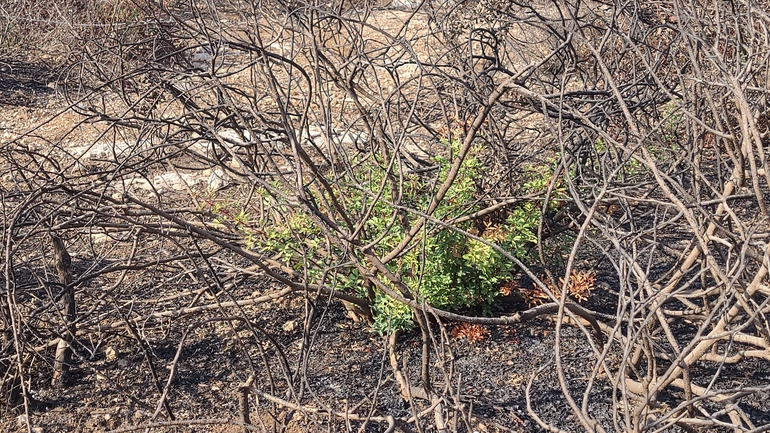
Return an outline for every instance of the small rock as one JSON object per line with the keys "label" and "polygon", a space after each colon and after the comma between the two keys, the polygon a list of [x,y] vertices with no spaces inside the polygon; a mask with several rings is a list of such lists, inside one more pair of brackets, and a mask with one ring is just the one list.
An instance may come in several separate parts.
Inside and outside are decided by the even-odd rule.
{"label": "small rock", "polygon": [[208,189],[211,191],[216,191],[225,187],[228,186],[231,180],[230,176],[220,167],[215,167],[212,171],[208,181]]}
{"label": "small rock", "polygon": [[285,332],[293,332],[296,330],[297,326],[297,322],[293,320],[288,320],[290,321],[285,322],[282,327]]}
{"label": "small rock", "polygon": [[149,415],[149,413],[143,410],[139,409],[137,410],[136,410],[132,416],[132,419],[134,423],[138,423],[143,420],[146,419]]}
{"label": "small rock", "polygon": [[392,7],[398,9],[412,10],[421,4],[419,1],[413,0],[394,0],[390,3]]}
{"label": "small rock", "polygon": [[167,172],[154,177],[153,181],[153,185],[158,193],[162,193],[172,191],[183,191],[198,182],[193,173],[185,173]]}
{"label": "small rock", "polygon": [[106,234],[104,233],[92,233],[91,236],[91,241],[95,244],[100,244],[108,241],[112,239]]}
{"label": "small rock", "polygon": [[240,133],[233,129],[224,129],[218,132],[219,137],[223,139],[226,143],[231,144],[242,146],[249,144],[251,141],[251,133],[247,130],[243,130],[242,129]]}
{"label": "small rock", "polygon": [[105,349],[105,353],[106,361],[108,362],[112,362],[116,360],[118,356],[118,354],[116,350],[112,347],[108,347]]}

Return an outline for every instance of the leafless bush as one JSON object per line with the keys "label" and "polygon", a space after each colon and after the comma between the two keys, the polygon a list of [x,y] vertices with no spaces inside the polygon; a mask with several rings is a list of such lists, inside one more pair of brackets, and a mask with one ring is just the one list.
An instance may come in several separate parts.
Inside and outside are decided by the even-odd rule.
{"label": "leafless bush", "polygon": [[80,51],[82,41],[100,38],[116,29],[130,27],[143,18],[135,3],[128,0],[107,1],[79,0],[51,1],[9,0],[0,3],[0,57],[9,58],[19,58],[31,61],[44,60],[58,65],[66,62],[71,53]]}
{"label": "leafless bush", "polygon": [[[61,140],[36,149],[20,138],[2,147],[7,164],[3,187],[5,264],[3,312],[6,340],[4,367],[29,405],[27,374],[31,358],[53,363],[52,346],[86,345],[85,338],[118,331],[133,339],[143,353],[160,397],[152,421],[163,415],[175,422],[169,395],[188,333],[216,321],[248,334],[253,341],[237,340],[249,360],[240,389],[242,426],[250,426],[254,396],[276,417],[280,409],[345,426],[373,423],[400,430],[472,431],[471,405],[459,392],[444,321],[507,325],[546,315],[556,316],[553,361],[529,378],[528,397],[544,386],[539,374],[554,372],[563,404],[586,431],[660,431],[676,426],[689,431],[707,427],[751,431],[762,428],[744,404],[769,389],[765,383],[737,383],[728,366],[751,358],[769,362],[767,206],[767,130],[768,18],[763,3],[703,4],[678,0],[652,3],[531,2],[423,3],[411,13],[376,14],[370,4],[234,1],[140,6],[148,28],[91,39],[69,71],[66,96],[85,121],[103,125],[99,139],[75,149]],[[354,410],[317,398],[305,375],[322,307],[341,299],[352,313],[386,331],[398,320],[414,322],[424,342],[419,367],[399,358],[398,332],[390,332],[383,359],[409,408],[409,416],[396,417],[365,398]],[[476,297],[427,290],[446,268],[432,265],[436,245],[473,265],[477,277],[527,275],[545,295],[546,303],[502,318],[461,315],[451,308],[495,298],[483,285],[458,287]],[[285,297],[305,298],[304,337],[296,366],[279,345],[243,308]],[[166,380],[155,369],[148,339],[168,319],[191,316]],[[570,299],[570,277],[582,261],[595,263],[604,303],[591,312]],[[564,325],[569,322],[580,329],[591,355],[579,371],[566,368]],[[50,239],[64,239],[72,251],[73,281],[51,275]],[[525,243],[508,237],[522,208],[538,216]],[[527,399],[529,415],[545,430],[563,431],[564,417],[539,412]],[[282,286],[274,291],[248,292],[242,282],[265,275]],[[75,288],[77,315],[58,304]],[[160,296],[153,289],[173,282],[179,293]],[[383,378],[366,390],[378,396]],[[67,361],[56,354],[56,372]]]}

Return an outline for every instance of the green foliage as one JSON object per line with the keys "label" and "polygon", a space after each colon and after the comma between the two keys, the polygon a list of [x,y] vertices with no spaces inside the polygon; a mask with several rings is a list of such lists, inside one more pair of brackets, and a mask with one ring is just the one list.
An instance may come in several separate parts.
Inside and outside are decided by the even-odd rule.
{"label": "green foliage", "polygon": [[[443,309],[454,310],[470,307],[480,307],[489,312],[502,284],[511,279],[517,267],[490,246],[466,236],[462,233],[429,221],[401,255],[387,264],[390,270],[401,278],[403,285],[390,287],[398,293],[404,285],[410,289],[404,296]],[[225,214],[243,236],[247,247],[276,257],[310,279],[309,283],[323,284],[324,269],[337,269],[337,289],[351,292],[371,301],[375,320],[373,328],[382,333],[413,326],[411,309],[382,292],[368,292],[360,275],[343,257],[352,251],[340,251],[324,239],[322,232],[300,208],[288,206],[263,191],[263,206],[273,216],[258,228],[244,209],[225,210],[226,206],[212,207],[210,211],[222,218]],[[420,215],[404,211],[405,207],[423,212],[428,208],[437,188],[447,177],[452,161],[444,157],[438,157],[439,171],[432,177],[386,171],[387,162],[371,159],[364,161],[350,161],[355,170],[347,171],[332,183],[336,197],[354,222],[363,222],[359,241],[363,244],[373,244],[373,253],[383,256],[400,244]],[[530,246],[537,241],[535,233],[540,220],[540,210],[536,203],[526,203],[497,216],[493,222],[466,221],[453,226],[497,244],[520,259],[525,260]],[[451,223],[453,219],[480,210],[478,184],[485,171],[479,157],[482,149],[473,149],[465,159],[457,176],[445,197],[433,214],[435,218]],[[553,168],[533,167],[527,172],[525,189],[533,191],[544,189],[553,178]],[[328,191],[310,190],[316,203],[331,203]],[[324,207],[320,210],[343,227],[343,219],[335,210]],[[446,144],[457,150],[460,141],[455,140]]]}
{"label": "green foliage", "polygon": [[674,145],[678,138],[678,131],[682,122],[682,114],[679,108],[680,101],[675,99],[665,103],[662,109],[663,123],[662,127],[665,139],[671,144]]}

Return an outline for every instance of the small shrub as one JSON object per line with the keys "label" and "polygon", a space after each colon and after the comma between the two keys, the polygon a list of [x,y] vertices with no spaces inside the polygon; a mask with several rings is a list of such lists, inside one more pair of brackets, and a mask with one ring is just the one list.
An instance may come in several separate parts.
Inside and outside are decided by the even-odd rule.
{"label": "small shrub", "polygon": [[[429,222],[405,252],[387,265],[413,292],[406,295],[440,309],[453,310],[470,307],[479,307],[489,313],[502,284],[512,279],[517,267],[492,247],[441,225]],[[376,290],[373,296],[352,266],[338,265],[347,253],[326,242],[322,232],[298,207],[283,203],[262,189],[263,208],[270,209],[271,218],[266,218],[261,226],[254,225],[245,210],[211,206],[211,212],[231,222],[241,234],[247,247],[268,254],[287,264],[316,284],[323,283],[324,269],[337,269],[337,289],[351,291],[372,303],[374,317],[374,329],[381,333],[413,327],[411,308]],[[446,157],[436,157],[440,170],[433,178],[407,174],[401,175],[386,172],[384,160],[351,161],[353,169],[334,181],[335,192],[353,221],[364,221],[360,242],[365,244],[373,243],[373,253],[383,256],[402,242],[406,233],[420,217],[416,214],[402,211],[402,206],[420,210],[427,208],[434,194],[433,187],[446,179],[451,163]],[[530,246],[536,243],[536,232],[540,219],[540,209],[535,203],[526,203],[507,211],[493,222],[466,221],[455,226],[499,245],[521,260],[525,260]],[[434,213],[435,217],[449,222],[453,219],[482,209],[477,199],[479,182],[485,171],[479,158],[482,149],[473,149],[466,158],[457,177],[445,199]],[[553,169],[532,169],[528,179],[534,189],[551,181]],[[331,203],[328,193],[311,190],[315,203]],[[445,144],[455,151],[459,145],[459,140],[447,140]],[[339,217],[333,209],[322,208],[329,215]],[[400,199],[397,206],[393,197]]]}

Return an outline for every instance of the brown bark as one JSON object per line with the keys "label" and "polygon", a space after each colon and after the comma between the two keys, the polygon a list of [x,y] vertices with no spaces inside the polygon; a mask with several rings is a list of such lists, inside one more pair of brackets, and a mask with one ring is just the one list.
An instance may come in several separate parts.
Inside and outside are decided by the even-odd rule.
{"label": "brown bark", "polygon": [[54,372],[52,380],[52,386],[56,388],[63,387],[67,369],[71,361],[72,354],[71,347],[75,333],[76,307],[75,302],[71,262],[70,256],[66,250],[63,240],[57,235],[51,235],[54,251],[54,262],[60,284],[63,286],[63,293],[61,299],[61,314],[66,323],[66,329],[62,334],[57,346],[54,367]]}

